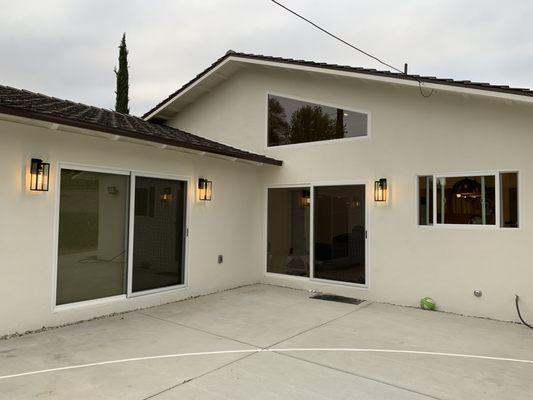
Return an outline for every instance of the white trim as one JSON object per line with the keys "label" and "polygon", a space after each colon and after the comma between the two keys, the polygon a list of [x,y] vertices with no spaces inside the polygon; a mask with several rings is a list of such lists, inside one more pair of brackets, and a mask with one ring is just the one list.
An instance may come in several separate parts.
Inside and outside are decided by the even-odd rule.
{"label": "white trim", "polygon": [[269,272],[268,271],[264,273],[265,278],[266,277],[280,278],[287,279],[291,279],[304,282],[308,282],[310,279],[309,277],[303,276],[284,274],[283,273]]}
{"label": "white trim", "polygon": [[[372,112],[367,109],[356,109],[339,104],[332,103],[324,101],[311,97],[300,97],[285,93],[266,90],[265,93],[265,118],[264,125],[265,129],[264,140],[264,150],[279,149],[291,149],[301,147],[321,145],[341,143],[346,143],[352,141],[362,141],[369,140],[371,136],[372,120]],[[268,99],[269,95],[281,97],[292,100],[309,103],[315,105],[341,109],[349,112],[353,112],[367,115],[367,134],[363,136],[357,136],[342,138],[313,141],[270,146],[268,143]]]}
{"label": "white trim", "polygon": [[111,296],[100,298],[70,303],[63,304],[54,306],[54,312],[60,312],[70,310],[99,305],[103,305],[108,303],[112,303],[121,301],[126,300],[127,297],[126,294],[121,294],[119,295]]}
{"label": "white trim", "polygon": [[[339,70],[331,68],[293,64],[285,62],[262,60],[240,57],[237,55],[231,55],[200,78],[193,82],[186,88],[158,107],[143,119],[148,120],[160,112],[168,107],[179,98],[183,97],[194,88],[203,82],[212,75],[216,76],[222,74],[219,70],[229,63],[253,64],[258,65],[282,68],[288,70],[295,70],[319,73],[319,74],[340,76],[364,80],[380,82],[409,87],[418,87],[419,83],[416,79],[411,80],[385,76],[375,75],[367,73]],[[467,88],[454,85],[448,85],[424,82],[423,87],[425,88],[455,93],[477,95],[485,97],[501,99],[529,103],[533,103],[533,97],[507,93],[498,92],[493,90],[484,90],[473,88]]]}
{"label": "white trim", "polygon": [[[265,200],[263,254],[263,275],[266,277],[273,277],[283,279],[291,279],[295,280],[353,287],[359,289],[368,290],[370,286],[370,249],[369,242],[371,226],[370,206],[370,202],[373,198],[369,193],[369,188],[373,187],[368,180],[334,180],[330,181],[316,181],[308,183],[294,183],[265,185]],[[348,282],[316,278],[314,276],[314,191],[315,187],[326,186],[349,186],[351,185],[363,185],[365,194],[365,284],[361,284]],[[305,277],[271,272],[267,271],[268,265],[268,190],[277,188],[300,188],[305,189],[309,188],[311,197],[309,223],[310,228],[309,247],[309,277]]]}
{"label": "white trim", "polygon": [[104,167],[96,166],[88,164],[77,163],[65,162],[59,162],[57,166],[61,167],[57,169],[67,169],[84,171],[91,172],[103,173],[119,175],[131,175],[129,170],[111,167]]}
{"label": "white trim", "polygon": [[[177,99],[198,85],[212,75],[218,76],[225,75],[221,73],[217,73],[219,69],[229,62],[232,61],[231,58],[228,58],[222,62],[217,66],[195,81],[188,87],[182,92],[175,95],[169,100],[164,102],[161,106],[158,107],[143,119],[147,121],[154,116],[167,107]],[[218,78],[222,80],[226,80],[227,79]]]}
{"label": "white trim", "polygon": [[128,244],[127,251],[128,253],[126,269],[126,296],[127,298],[131,297],[132,289],[132,275],[133,269],[132,265],[133,255],[134,231],[135,215],[135,197],[136,185],[135,174],[132,172],[130,172],[130,192],[129,207],[128,230]]}
{"label": "white trim", "polygon": [[[129,230],[128,240],[129,240],[128,250],[127,271],[127,297],[130,298],[175,290],[180,290],[188,288],[188,258],[189,238],[187,234],[189,227],[189,222],[190,212],[192,204],[191,187],[192,178],[190,176],[161,173],[157,173],[145,171],[137,171],[131,171],[130,186],[130,207]],[[177,181],[186,182],[185,218],[184,219],[185,227],[184,237],[185,241],[183,259],[183,283],[175,285],[151,289],[135,292],[132,291],[133,268],[134,225],[135,221],[134,209],[135,211],[135,182],[137,177],[142,177],[172,180]]]}
{"label": "white trim", "polygon": [[52,287],[51,300],[51,312],[54,313],[57,306],[57,275],[59,251],[59,225],[60,203],[60,191],[61,163],[56,163],[54,194],[55,195],[54,204],[53,238],[52,243],[53,241],[52,272],[52,282],[51,289]]}
{"label": "white trim", "polygon": [[309,189],[310,191],[310,201],[309,224],[309,260],[309,280],[312,281],[315,279],[315,185],[311,184]]}

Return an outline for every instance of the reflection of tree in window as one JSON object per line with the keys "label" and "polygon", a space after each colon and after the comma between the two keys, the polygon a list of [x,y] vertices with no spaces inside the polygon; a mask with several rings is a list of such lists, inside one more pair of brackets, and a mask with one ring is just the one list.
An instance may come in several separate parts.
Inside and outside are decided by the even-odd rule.
{"label": "reflection of tree in window", "polygon": [[279,101],[275,98],[270,97],[268,100],[268,123],[269,143],[284,144],[289,144],[289,126],[284,108],[281,105]]}
{"label": "reflection of tree in window", "polygon": [[366,114],[318,104],[278,96],[268,95],[268,145],[273,146],[347,138],[367,136],[368,118]]}
{"label": "reflection of tree in window", "polygon": [[338,138],[343,138],[345,130],[343,125],[338,129],[337,120],[332,118],[323,111],[322,107],[318,106],[306,106],[301,107],[292,114],[290,125],[290,139],[291,143],[297,143],[317,141]]}

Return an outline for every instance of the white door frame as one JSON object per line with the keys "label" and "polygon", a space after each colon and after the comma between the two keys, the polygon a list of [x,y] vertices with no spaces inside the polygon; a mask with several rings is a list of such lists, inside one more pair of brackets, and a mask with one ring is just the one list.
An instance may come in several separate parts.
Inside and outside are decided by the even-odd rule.
{"label": "white door frame", "polygon": [[[51,308],[54,313],[60,311],[81,307],[101,304],[111,302],[118,300],[125,300],[126,294],[122,294],[77,302],[57,305],[57,282],[58,272],[59,250],[59,224],[60,208],[61,186],[61,171],[64,169],[120,175],[129,176],[131,171],[110,167],[103,167],[79,163],[65,162],[57,162],[56,172],[54,221],[53,260]],[[130,189],[128,184],[128,191]]]}
{"label": "white door frame", "polygon": [[[188,266],[189,248],[189,232],[191,208],[193,204],[194,194],[193,179],[189,176],[166,174],[149,171],[135,171],[113,167],[106,167],[80,163],[59,161],[55,172],[56,180],[54,222],[53,259],[52,284],[51,309],[53,313],[77,308],[98,305],[118,301],[122,301],[128,298],[149,294],[187,288],[189,276]],[[128,188],[129,192],[128,219],[125,227],[126,235],[127,262],[125,271],[126,275],[126,289],[124,294],[65,304],[57,305],[57,284],[59,251],[58,247],[61,186],[61,169],[68,169],[128,176],[129,180]],[[150,177],[183,181],[187,182],[185,220],[184,273],[184,284],[139,292],[131,293],[132,260],[133,240],[135,176]]]}
{"label": "white door frame", "polygon": [[[355,287],[360,288],[368,289],[369,273],[369,247],[368,243],[369,217],[369,203],[370,197],[368,192],[368,188],[373,187],[363,180],[352,180],[346,181],[322,181],[314,182],[311,186],[311,204],[312,208],[311,213],[310,238],[312,246],[311,249],[310,272],[310,281]],[[317,278],[314,277],[315,268],[314,255],[314,227],[315,223],[314,218],[314,209],[315,187],[332,186],[351,186],[353,185],[360,185],[364,186],[365,200],[365,270],[365,283],[363,284]]]}
{"label": "white door frame", "polygon": [[[128,251],[127,274],[127,279],[126,294],[128,298],[180,289],[184,289],[188,287],[188,278],[189,234],[188,236],[190,212],[192,204],[193,195],[190,191],[194,189],[191,187],[192,178],[188,176],[156,173],[144,171],[131,171],[130,180],[130,200],[129,211],[130,213],[128,235]],[[184,240],[185,240],[183,260],[183,283],[175,285],[135,292],[132,291],[133,268],[134,222],[135,224],[135,191],[136,177],[141,177],[182,181],[186,182],[185,216],[184,220],[185,224]]]}
{"label": "white door frame", "polygon": [[[338,181],[318,181],[302,183],[281,184],[269,185],[265,186],[265,206],[264,229],[264,275],[278,278],[291,279],[346,286],[362,289],[368,289],[369,285],[369,274],[370,258],[369,245],[370,217],[369,213],[371,208],[370,203],[372,197],[369,192],[369,188],[373,188],[370,181],[362,180],[342,180]],[[349,186],[352,185],[363,185],[365,193],[365,284],[362,284],[324,279],[314,277],[314,199],[315,187],[326,186]],[[280,273],[267,272],[268,262],[268,190],[276,188],[300,188],[305,189],[309,188],[310,192],[310,234],[309,253],[310,277],[305,277],[288,275]]]}

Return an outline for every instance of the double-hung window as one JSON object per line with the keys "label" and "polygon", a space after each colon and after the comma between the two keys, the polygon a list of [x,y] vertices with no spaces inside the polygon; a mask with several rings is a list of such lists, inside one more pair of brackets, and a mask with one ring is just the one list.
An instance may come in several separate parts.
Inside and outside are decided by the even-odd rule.
{"label": "double-hung window", "polygon": [[418,177],[418,225],[482,225],[506,228],[515,228],[519,226],[518,215],[518,172],[496,172],[494,173],[458,175],[426,175]]}

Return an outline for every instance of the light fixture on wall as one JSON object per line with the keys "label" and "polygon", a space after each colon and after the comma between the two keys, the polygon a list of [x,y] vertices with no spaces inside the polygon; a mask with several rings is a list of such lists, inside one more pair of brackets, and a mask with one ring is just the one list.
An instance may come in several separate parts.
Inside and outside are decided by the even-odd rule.
{"label": "light fixture on wall", "polygon": [[49,171],[50,165],[49,163],[45,163],[40,159],[32,158],[30,165],[30,191],[48,191],[49,187]]}
{"label": "light fixture on wall", "polygon": [[160,199],[162,203],[167,203],[171,201],[172,199],[172,191],[170,187],[166,187],[168,188],[164,188],[162,194],[161,193]]}
{"label": "light fixture on wall", "polygon": [[311,201],[310,194],[310,190],[302,190],[301,195],[301,203],[303,207],[307,207],[310,206]]}
{"label": "light fixture on wall", "polygon": [[384,177],[374,182],[374,200],[377,202],[385,202],[387,199],[387,181]]}
{"label": "light fixture on wall", "polygon": [[201,177],[198,181],[198,196],[199,200],[204,201],[211,201],[212,195],[212,181],[202,178]]}

